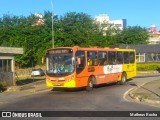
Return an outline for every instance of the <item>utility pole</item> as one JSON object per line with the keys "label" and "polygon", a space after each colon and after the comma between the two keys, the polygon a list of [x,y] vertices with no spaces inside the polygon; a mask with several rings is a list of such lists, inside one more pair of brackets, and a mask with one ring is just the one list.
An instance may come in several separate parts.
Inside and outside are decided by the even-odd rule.
{"label": "utility pole", "polygon": [[52,12],[52,48],[54,48],[54,34],[53,21],[54,23],[53,19],[54,17],[53,4],[52,0],[51,0]]}

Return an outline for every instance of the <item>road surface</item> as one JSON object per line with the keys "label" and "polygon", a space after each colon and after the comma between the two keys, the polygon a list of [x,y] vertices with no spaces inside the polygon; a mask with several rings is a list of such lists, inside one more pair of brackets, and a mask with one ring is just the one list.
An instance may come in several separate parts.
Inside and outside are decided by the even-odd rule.
{"label": "road surface", "polygon": [[[7,94],[7,99],[6,101],[3,97],[0,106],[0,110],[7,111],[60,111],[160,111],[160,108],[157,107],[139,103],[134,101],[130,99],[126,96],[128,91],[131,89],[135,88],[137,86],[133,86],[133,84],[141,85],[148,81],[160,79],[160,76],[151,76],[149,77],[145,76],[147,77],[134,78],[133,80],[129,81],[124,85],[118,85],[114,84],[98,86],[99,87],[94,88],[94,90],[90,92],[86,92],[85,90],[68,91],[64,91],[60,90],[54,91],[48,90],[34,94],[24,95],[15,95],[11,97],[10,100]],[[137,118],[137,120],[141,119],[148,120],[152,118],[148,117],[150,118],[143,117]],[[110,117],[104,118],[101,117],[101,119],[117,119],[117,117],[109,118]],[[134,118],[118,118],[121,120],[129,119],[133,119],[134,120]],[[61,118],[59,117],[55,119],[74,119],[72,118]],[[95,119],[97,118],[92,118],[90,117],[86,119]],[[7,102],[4,105],[2,102],[3,101]],[[152,119],[156,119],[158,120],[159,119],[155,117]],[[80,117],[76,118],[79,119],[83,119]],[[50,119],[52,118],[47,118]]]}

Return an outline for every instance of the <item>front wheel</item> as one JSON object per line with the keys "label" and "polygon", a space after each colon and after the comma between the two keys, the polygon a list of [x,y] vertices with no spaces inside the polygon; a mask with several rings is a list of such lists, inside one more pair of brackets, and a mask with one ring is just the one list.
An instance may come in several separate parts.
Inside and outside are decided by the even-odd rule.
{"label": "front wheel", "polygon": [[127,79],[127,77],[126,73],[122,73],[121,78],[122,79],[118,82],[122,85],[125,84]]}
{"label": "front wheel", "polygon": [[92,91],[93,89],[93,82],[92,78],[89,78],[88,83],[87,87],[86,85],[86,90],[88,91]]}

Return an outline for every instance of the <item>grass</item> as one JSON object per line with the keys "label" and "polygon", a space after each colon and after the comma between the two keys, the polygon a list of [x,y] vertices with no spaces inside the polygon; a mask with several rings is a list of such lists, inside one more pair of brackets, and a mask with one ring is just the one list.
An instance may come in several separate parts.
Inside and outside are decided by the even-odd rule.
{"label": "grass", "polygon": [[7,88],[7,83],[5,82],[0,80],[0,93],[6,90]]}
{"label": "grass", "polygon": [[148,97],[147,95],[146,95],[143,96],[139,98],[140,101],[144,101],[149,98]]}

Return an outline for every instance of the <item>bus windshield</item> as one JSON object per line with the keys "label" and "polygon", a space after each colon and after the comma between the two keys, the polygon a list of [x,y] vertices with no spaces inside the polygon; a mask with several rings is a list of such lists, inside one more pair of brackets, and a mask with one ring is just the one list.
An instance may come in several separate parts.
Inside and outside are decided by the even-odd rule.
{"label": "bus windshield", "polygon": [[59,75],[66,75],[72,73],[74,70],[74,62],[73,53],[66,53],[68,54],[64,53],[58,53],[60,54],[54,53],[56,54],[51,54],[47,56],[48,61],[47,66],[47,74],[52,75],[56,75],[54,76]]}

